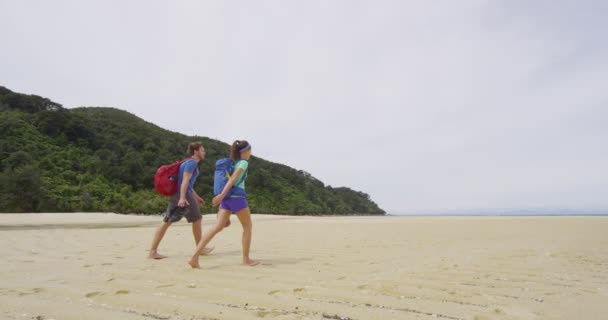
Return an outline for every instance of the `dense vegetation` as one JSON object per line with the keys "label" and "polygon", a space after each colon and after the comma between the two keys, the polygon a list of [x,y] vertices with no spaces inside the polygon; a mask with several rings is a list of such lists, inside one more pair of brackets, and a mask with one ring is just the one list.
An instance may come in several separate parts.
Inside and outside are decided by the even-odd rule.
{"label": "dense vegetation", "polygon": [[[202,137],[191,137],[162,129],[127,112],[118,109],[93,107],[66,109],[59,104],[42,97],[17,93],[0,86],[0,212],[61,212],[84,211],[154,214],[164,210],[168,200],[153,191],[153,176],[159,166],[183,158],[188,142],[202,140],[207,151],[207,157],[200,165],[201,173],[195,189],[204,199],[211,200],[213,165],[217,159],[227,156],[230,147],[222,142]],[[250,206],[254,212],[284,214],[385,214],[365,193],[343,188],[331,188],[309,174],[289,167],[253,157],[247,182]],[[213,208],[205,206],[202,211],[213,212]]]}

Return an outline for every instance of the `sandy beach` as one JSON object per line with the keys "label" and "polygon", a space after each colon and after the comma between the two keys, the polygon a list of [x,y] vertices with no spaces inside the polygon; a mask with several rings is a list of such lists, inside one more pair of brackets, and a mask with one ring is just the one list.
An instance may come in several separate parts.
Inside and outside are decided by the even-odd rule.
{"label": "sandy beach", "polygon": [[[160,217],[78,213],[74,214],[0,214],[0,243],[3,258],[0,264],[0,319],[244,319],[268,318],[279,319],[466,319],[477,320],[500,319],[608,319],[608,217],[297,217],[254,215],[252,257],[263,262],[254,268],[239,265],[241,228],[236,217],[232,217],[233,224],[213,240],[214,254],[200,258],[202,270],[186,268],[186,262],[194,247],[190,225],[182,221],[170,228],[159,250],[170,257],[159,261],[145,259],[149,244]],[[215,216],[204,216],[203,233],[215,220]]]}

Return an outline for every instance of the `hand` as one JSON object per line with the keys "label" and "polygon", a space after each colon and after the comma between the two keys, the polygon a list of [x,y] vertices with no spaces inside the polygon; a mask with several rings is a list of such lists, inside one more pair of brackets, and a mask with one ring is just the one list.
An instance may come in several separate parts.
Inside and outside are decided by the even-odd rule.
{"label": "hand", "polygon": [[222,194],[219,195],[213,198],[212,202],[213,206],[217,206],[218,205],[222,202],[225,196]]}
{"label": "hand", "polygon": [[204,205],[205,204],[205,200],[202,198],[198,198],[196,199],[198,204],[200,205]]}
{"label": "hand", "polygon": [[178,203],[178,206],[182,208],[183,208],[187,205],[189,205],[189,203],[185,198],[181,198]]}

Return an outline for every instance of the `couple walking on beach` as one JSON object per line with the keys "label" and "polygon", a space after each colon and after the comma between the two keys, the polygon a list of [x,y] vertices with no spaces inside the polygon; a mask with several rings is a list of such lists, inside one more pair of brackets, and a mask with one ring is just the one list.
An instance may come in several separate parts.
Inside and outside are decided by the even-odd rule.
{"label": "couple walking on beach", "polygon": [[[157,252],[160,243],[171,224],[180,220],[185,217],[188,222],[192,224],[192,230],[196,245],[196,249],[188,264],[193,268],[200,268],[199,261],[199,255],[209,254],[214,248],[207,248],[208,243],[212,240],[214,236],[230,225],[230,214],[236,214],[243,228],[242,241],[242,264],[255,267],[259,262],[251,259],[249,255],[252,235],[252,222],[245,191],[245,181],[247,177],[248,163],[252,151],[251,146],[247,141],[237,140],[231,145],[230,159],[219,160],[216,164],[216,172],[214,190],[213,206],[221,205],[217,217],[217,223],[206,233],[202,235],[202,217],[199,206],[206,203],[194,190],[194,184],[199,174],[198,163],[205,158],[205,150],[201,142],[190,143],[188,147],[188,157],[180,163],[177,178],[177,192],[171,196],[168,207],[161,224],[155,232],[150,249],[148,258],[155,259],[162,259],[167,257]],[[218,171],[221,166],[231,169],[232,175],[226,170],[225,185],[218,184]]]}

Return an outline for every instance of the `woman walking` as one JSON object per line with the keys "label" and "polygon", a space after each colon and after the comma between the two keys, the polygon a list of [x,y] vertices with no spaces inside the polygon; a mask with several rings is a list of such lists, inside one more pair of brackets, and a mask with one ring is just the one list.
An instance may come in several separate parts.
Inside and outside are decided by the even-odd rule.
{"label": "woman walking", "polygon": [[243,228],[242,241],[242,264],[249,266],[254,266],[259,264],[259,262],[251,259],[249,254],[252,236],[252,226],[251,215],[246,198],[245,187],[245,181],[247,177],[248,165],[248,161],[252,152],[251,146],[246,140],[237,140],[232,144],[230,156],[231,160],[234,161],[233,172],[220,194],[214,197],[212,202],[214,206],[220,204],[220,209],[217,216],[217,224],[203,236],[198,244],[195,252],[188,263],[192,268],[200,268],[199,261],[199,257],[207,245],[215,235],[223,230],[226,226],[232,213],[236,214]]}

